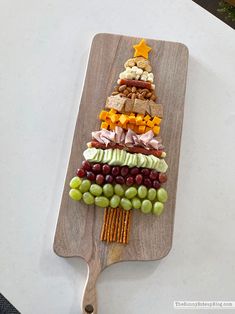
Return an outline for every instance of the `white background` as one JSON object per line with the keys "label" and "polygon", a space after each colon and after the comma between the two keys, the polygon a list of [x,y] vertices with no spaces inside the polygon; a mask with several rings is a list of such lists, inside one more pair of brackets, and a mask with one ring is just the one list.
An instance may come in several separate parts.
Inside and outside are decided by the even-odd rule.
{"label": "white background", "polygon": [[235,300],[235,234],[234,230],[235,212],[235,140],[235,86],[234,82],[235,66],[235,37],[232,29],[189,0],[115,1],[47,0],[0,0],[0,191],[0,291],[24,314],[71,314],[80,313],[80,304],[86,276],[86,265],[82,259],[65,259],[57,257],[52,250],[53,240],[60,202],[78,109],[91,41],[95,33],[107,32],[182,42],[188,46],[190,53],[178,186],[173,248],[168,256],[160,262],[133,262],[117,264],[107,269],[97,281],[99,314],[152,313],[174,314],[173,300]]}

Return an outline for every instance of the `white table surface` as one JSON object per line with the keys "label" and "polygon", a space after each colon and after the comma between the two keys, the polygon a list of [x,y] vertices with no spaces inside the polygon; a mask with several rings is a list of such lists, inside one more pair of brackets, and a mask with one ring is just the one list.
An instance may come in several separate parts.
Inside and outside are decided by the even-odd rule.
{"label": "white table surface", "polygon": [[0,177],[0,291],[24,314],[71,314],[80,313],[80,304],[86,276],[86,263],[78,258],[64,259],[56,256],[52,249],[54,235],[69,156],[91,41],[95,33],[106,32],[183,42],[188,46],[190,53],[184,122],[182,140],[173,247],[169,255],[163,260],[156,262],[130,262],[116,264],[104,271],[97,284],[100,314],[140,313],[174,313],[173,300],[235,300],[235,244],[234,222],[235,218],[235,146],[234,142],[235,126],[235,41],[234,30],[189,0],[161,0],[127,2],[109,1],[85,1],[73,0],[41,1],[24,0],[18,1],[0,0],[0,7]]}

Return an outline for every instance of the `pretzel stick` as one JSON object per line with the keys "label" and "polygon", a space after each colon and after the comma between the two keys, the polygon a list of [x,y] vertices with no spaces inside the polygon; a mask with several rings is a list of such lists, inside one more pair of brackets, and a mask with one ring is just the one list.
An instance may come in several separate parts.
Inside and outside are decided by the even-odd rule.
{"label": "pretzel stick", "polygon": [[107,208],[105,208],[104,213],[103,222],[102,229],[100,237],[101,241],[105,240],[104,239],[105,227],[107,220]]}
{"label": "pretzel stick", "polygon": [[124,210],[120,209],[120,214],[118,226],[118,236],[117,234],[118,238],[118,241],[120,244],[121,240],[121,227],[122,221],[123,211]]}
{"label": "pretzel stick", "polygon": [[121,232],[121,243],[123,243],[124,229],[125,224],[126,212],[127,211],[123,210],[124,211],[122,219]]}
{"label": "pretzel stick", "polygon": [[123,243],[125,243],[126,233],[127,222],[128,216],[128,212],[126,211],[125,213],[125,217],[123,229]]}
{"label": "pretzel stick", "polygon": [[111,211],[110,215],[108,227],[107,234],[107,242],[111,241],[110,240],[110,236],[111,224],[113,216],[113,212],[114,212],[113,208],[109,208],[110,213]]}
{"label": "pretzel stick", "polygon": [[116,207],[114,210],[114,214],[112,222],[111,237],[110,241],[113,242],[114,240],[114,232],[116,224],[116,219],[118,210]]}
{"label": "pretzel stick", "polygon": [[127,232],[126,239],[125,243],[128,244],[129,240],[130,228],[131,214],[131,212],[129,212],[128,219],[127,228]]}
{"label": "pretzel stick", "polygon": [[109,222],[110,218],[110,213],[111,215],[109,208],[107,208],[107,218],[105,226],[104,241],[107,241],[107,235]]}
{"label": "pretzel stick", "polygon": [[120,208],[117,208],[117,212],[114,228],[113,237],[113,241],[117,241],[117,231],[119,222],[120,214]]}

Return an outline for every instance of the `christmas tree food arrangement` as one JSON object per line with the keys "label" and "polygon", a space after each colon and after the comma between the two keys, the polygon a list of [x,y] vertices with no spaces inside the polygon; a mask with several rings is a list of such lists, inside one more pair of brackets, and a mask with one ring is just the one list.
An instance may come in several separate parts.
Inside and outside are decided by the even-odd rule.
{"label": "christmas tree food arrangement", "polygon": [[163,106],[157,102],[157,94],[151,65],[147,57],[151,50],[143,38],[138,44],[133,46],[134,50],[134,57],[127,60],[124,65],[125,69],[119,75],[116,86],[111,96],[107,97],[105,108],[98,114],[101,121],[100,130],[92,132],[91,141],[87,143],[87,148],[83,153],[84,159],[75,177],[71,179],[69,196],[75,201],[82,201],[88,205],[96,205],[98,210],[104,210],[104,217],[100,237],[101,241],[114,242],[126,244],[130,241],[131,210],[138,210],[140,215],[148,214],[153,215],[153,219],[158,219],[164,210],[164,205],[168,197],[167,192],[164,188],[164,184],[167,180],[166,172],[168,167],[165,160],[166,154],[160,135],[160,127],[163,116]]}

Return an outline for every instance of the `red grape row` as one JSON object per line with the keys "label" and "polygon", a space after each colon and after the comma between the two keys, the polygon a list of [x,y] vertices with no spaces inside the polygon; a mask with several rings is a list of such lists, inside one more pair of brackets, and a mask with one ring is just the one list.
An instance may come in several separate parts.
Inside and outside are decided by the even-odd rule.
{"label": "red grape row", "polygon": [[125,184],[128,186],[137,185],[144,185],[149,188],[152,187],[156,189],[160,188],[162,183],[167,182],[167,175],[163,173],[160,173],[155,170],[153,170],[146,168],[140,168],[136,167],[130,168],[127,166],[111,166],[107,164],[103,164],[99,163],[93,164],[86,160],[82,161],[82,167],[77,170],[77,175],[82,178],[85,177],[91,181],[96,183],[101,186],[106,183],[117,183],[122,185]]}

